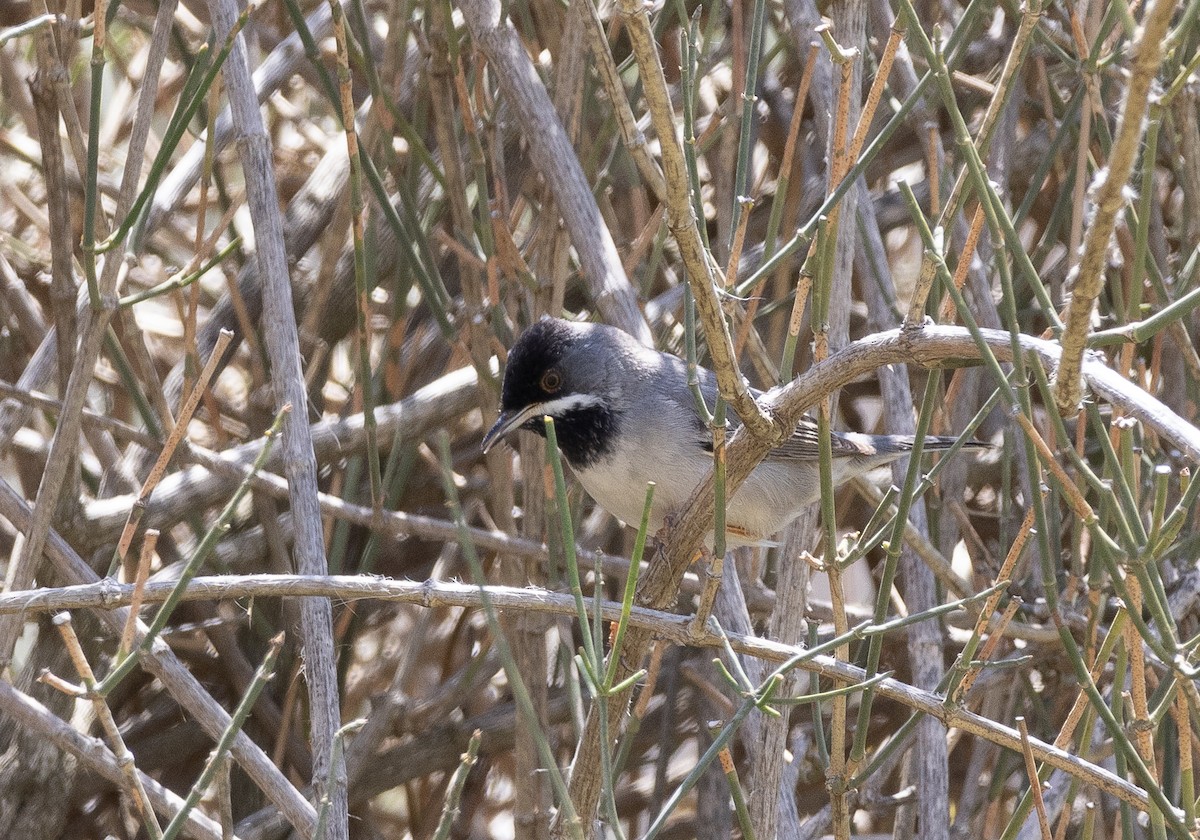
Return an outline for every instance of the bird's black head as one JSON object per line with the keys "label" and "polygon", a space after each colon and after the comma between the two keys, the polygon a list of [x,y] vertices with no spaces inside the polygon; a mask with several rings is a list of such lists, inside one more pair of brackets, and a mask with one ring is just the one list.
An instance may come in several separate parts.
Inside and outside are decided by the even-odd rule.
{"label": "bird's black head", "polygon": [[620,417],[600,385],[604,380],[604,367],[612,362],[611,354],[606,353],[603,339],[608,336],[595,333],[606,328],[548,318],[535,323],[520,336],[509,351],[502,388],[500,418],[483,439],[485,453],[498,440],[516,429],[526,429],[545,436],[544,415],[554,417],[557,438],[564,454],[573,467],[585,467],[610,450]]}
{"label": "bird's black head", "polygon": [[[564,378],[563,363],[580,340],[580,335],[570,322],[547,318],[537,322],[523,332],[511,348],[507,359],[502,389],[501,410],[506,413],[519,412],[529,406],[546,403],[571,394],[571,383]],[[531,419],[523,427],[528,429],[543,430],[543,423],[540,415]]]}

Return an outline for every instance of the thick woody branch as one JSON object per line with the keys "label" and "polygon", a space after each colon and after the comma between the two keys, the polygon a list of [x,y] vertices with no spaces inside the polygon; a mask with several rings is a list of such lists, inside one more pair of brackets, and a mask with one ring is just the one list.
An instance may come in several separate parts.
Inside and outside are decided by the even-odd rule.
{"label": "thick woody branch", "polygon": [[[931,367],[950,361],[979,361],[979,349],[967,329],[957,327],[929,326],[916,330],[897,329],[869,336],[853,343],[782,388],[769,392],[763,400],[783,423],[794,424],[823,396],[885,365],[905,363]],[[1167,406],[1096,359],[1084,360],[1081,373],[1094,393],[1145,423],[1189,459],[1200,463],[1200,430],[1172,411]],[[668,565],[672,568],[685,568],[712,522],[712,474],[699,486],[669,537]],[[771,448],[740,429],[729,445],[726,487],[731,495]],[[1022,351],[1037,357],[1048,372],[1058,369],[1061,351],[1058,344],[1022,335],[1019,340]],[[994,330],[980,330],[983,340],[1001,362],[1012,361],[1011,333]]]}
{"label": "thick woody branch", "polygon": [[[294,315],[283,224],[273,166],[272,147],[259,108],[244,40],[238,35],[223,71],[236,131],[249,208],[256,238],[256,256],[263,293],[263,323],[266,347],[271,366],[276,413],[294,407],[283,423],[280,446],[295,525],[293,551],[295,567],[308,575],[328,572],[318,501],[317,467],[307,410],[307,389],[301,365],[298,330]],[[313,753],[313,783],[319,798],[328,802],[328,838],[343,840],[349,836],[345,775],[334,747],[334,735],[341,725],[340,698],[330,604],[305,601],[301,607],[300,633],[304,651]],[[231,0],[208,0],[208,9],[220,38],[233,29],[239,11]]]}

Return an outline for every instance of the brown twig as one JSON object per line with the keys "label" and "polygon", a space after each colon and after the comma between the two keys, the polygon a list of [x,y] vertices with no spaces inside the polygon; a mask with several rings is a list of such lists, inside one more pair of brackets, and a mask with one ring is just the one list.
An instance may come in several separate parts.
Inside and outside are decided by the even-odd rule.
{"label": "brown twig", "polygon": [[[399,600],[430,608],[440,606],[480,606],[482,596],[478,586],[448,582],[391,581],[372,577],[350,576],[310,577],[299,575],[249,575],[241,576],[197,577],[190,582],[184,598],[221,600],[243,597],[312,597],[345,600],[380,598]],[[706,633],[700,637],[693,636],[690,617],[635,606],[630,617],[631,627],[676,644],[720,648],[728,641],[735,651],[773,663],[783,662],[802,652],[803,648],[749,635]],[[896,679],[885,679],[875,685],[878,694],[936,718],[945,726],[956,727],[1014,751],[1023,751],[1022,739],[1016,730],[965,710],[947,708],[940,696],[911,687]],[[1027,742],[1037,760],[1091,783],[1144,811],[1149,805],[1144,791],[1100,767],[1031,737]],[[7,606],[3,609],[59,609],[61,604],[83,608],[126,603],[132,598],[133,586],[105,583],[20,594],[27,602],[23,607]],[[486,593],[497,609],[521,609],[565,615],[575,614],[576,603],[572,594],[489,586]],[[862,682],[863,670],[827,656],[815,655],[799,663],[799,668],[842,683]],[[149,582],[144,597],[149,604],[166,598],[173,582]],[[621,603],[604,602],[601,617],[615,622],[621,615]],[[0,603],[6,603],[9,596],[0,595]]]}
{"label": "brown twig", "polygon": [[134,757],[126,745],[112,712],[104,698],[95,692],[96,681],[94,674],[72,625],[70,613],[62,612],[54,616],[54,621],[73,664],[82,680],[94,710],[108,739],[117,762],[123,771],[127,794],[131,797],[142,821],[152,840],[157,840],[162,837],[161,829],[156,819],[141,777],[137,770]]}
{"label": "brown twig", "polygon": [[1030,739],[1024,716],[1018,716],[1016,720],[1019,729],[1026,770],[1030,783],[1030,789],[1037,813],[1039,826],[1041,830],[1042,840],[1052,840],[1052,834],[1042,793],[1042,783],[1037,772],[1036,762],[1030,744]]}
{"label": "brown twig", "polygon": [[159,456],[141,488],[136,499],[130,509],[128,518],[120,536],[116,552],[116,563],[123,563],[146,509],[149,498],[165,474],[167,466],[187,431],[188,425],[204,391],[207,387],[218,366],[226,348],[232,340],[232,333],[226,330],[221,335],[194,387],[181,408],[170,434],[160,452]]}
{"label": "brown twig", "polygon": [[1131,71],[1108,161],[1094,190],[1095,213],[1084,238],[1083,253],[1071,286],[1071,297],[1063,314],[1064,328],[1062,337],[1063,353],[1062,363],[1053,380],[1054,396],[1058,410],[1065,415],[1076,412],[1082,394],[1081,367],[1089,331],[1093,306],[1104,285],[1108,248],[1118,215],[1127,200],[1125,192],[1137,155],[1145,125],[1150,88],[1159,69],[1162,45],[1176,6],[1172,0],[1153,0],[1147,7],[1140,30],[1132,47]]}

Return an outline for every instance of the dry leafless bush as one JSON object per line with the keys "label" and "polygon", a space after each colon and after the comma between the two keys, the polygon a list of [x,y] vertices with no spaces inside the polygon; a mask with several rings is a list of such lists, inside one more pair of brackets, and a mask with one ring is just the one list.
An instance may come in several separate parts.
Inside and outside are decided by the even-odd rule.
{"label": "dry leafless bush", "polygon": [[[1200,242],[1199,3],[844,3],[431,2],[276,3],[241,9],[231,0],[85,5],[0,0],[0,535],[7,558],[0,626],[0,836],[11,837],[592,837],[1195,837],[1198,607],[1195,463],[1200,459],[1197,246]],[[480,455],[481,432],[495,419],[504,354],[520,330],[545,313],[600,320],[715,368],[744,425],[687,508],[647,544],[635,591],[626,585],[639,540],[566,481],[538,437]],[[943,458],[869,477],[826,497],[771,547],[693,563],[715,507],[805,411],[834,426],[872,432],[962,434],[996,444],[987,455]],[[780,388],[756,405],[746,387]]]}

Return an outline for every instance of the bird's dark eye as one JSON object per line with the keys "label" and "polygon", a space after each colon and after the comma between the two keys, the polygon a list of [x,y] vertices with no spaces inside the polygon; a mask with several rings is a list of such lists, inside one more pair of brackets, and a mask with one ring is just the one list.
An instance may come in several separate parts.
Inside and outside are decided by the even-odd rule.
{"label": "bird's dark eye", "polygon": [[553,393],[558,391],[562,384],[562,378],[560,373],[557,369],[551,368],[544,373],[541,378],[540,385],[543,391],[549,393]]}

